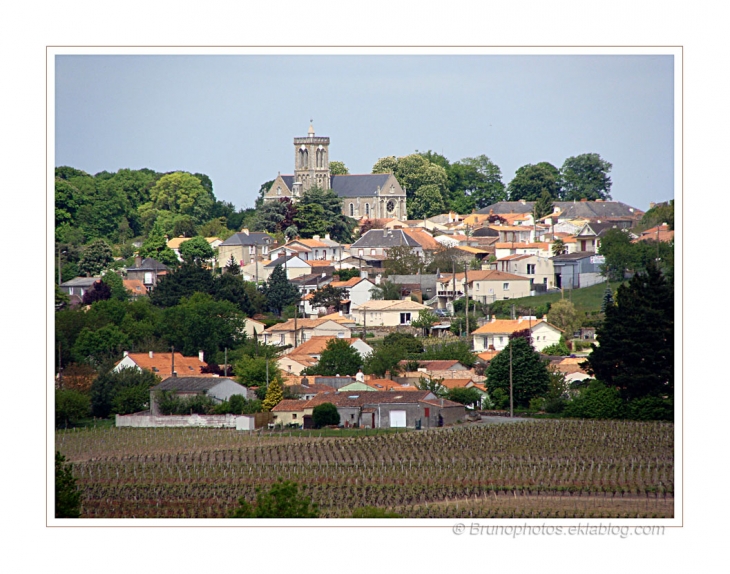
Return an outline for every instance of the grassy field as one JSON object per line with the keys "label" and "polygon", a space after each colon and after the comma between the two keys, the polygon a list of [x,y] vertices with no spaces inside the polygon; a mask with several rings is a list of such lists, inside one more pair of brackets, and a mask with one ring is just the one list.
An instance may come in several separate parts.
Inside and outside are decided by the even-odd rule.
{"label": "grassy field", "polygon": [[89,429],[56,432],[56,447],[74,464],[74,473],[83,492],[82,518],[172,517],[219,518],[229,516],[240,496],[253,501],[256,487],[265,487],[280,478],[297,482],[319,507],[321,517],[349,517],[357,507],[376,506],[411,518],[460,517],[673,517],[673,425],[666,423],[644,423],[624,421],[571,421],[544,420],[503,425],[465,425],[461,427],[371,435],[296,433],[249,434],[226,429]]}
{"label": "grassy field", "polygon": [[553,293],[531,297],[513,299],[509,300],[509,304],[514,304],[518,307],[535,309],[549,302],[553,303],[563,298],[571,300],[579,312],[596,312],[600,311],[605,291],[607,284],[614,292],[621,283],[620,281],[600,284],[585,288],[572,290],[565,290],[564,293]]}

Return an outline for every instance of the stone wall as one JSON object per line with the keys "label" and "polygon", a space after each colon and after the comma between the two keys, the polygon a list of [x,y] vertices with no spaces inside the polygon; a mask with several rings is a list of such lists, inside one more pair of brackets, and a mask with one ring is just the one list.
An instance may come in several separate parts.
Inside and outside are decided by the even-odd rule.
{"label": "stone wall", "polygon": [[116,427],[150,428],[169,427],[198,427],[221,428],[234,428],[240,430],[254,430],[254,417],[246,415],[172,415],[167,416],[141,415],[133,414],[129,415],[116,415],[115,420]]}

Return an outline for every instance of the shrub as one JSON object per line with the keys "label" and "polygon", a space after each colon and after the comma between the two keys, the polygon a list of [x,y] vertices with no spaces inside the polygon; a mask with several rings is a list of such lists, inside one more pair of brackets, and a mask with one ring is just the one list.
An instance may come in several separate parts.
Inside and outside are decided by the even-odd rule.
{"label": "shrub", "polygon": [[455,388],[448,390],[447,399],[465,405],[479,405],[481,402],[481,394],[476,389],[470,388],[465,388]]}
{"label": "shrub", "polygon": [[55,518],[76,518],[80,517],[81,503],[81,494],[72,473],[72,466],[59,451],[56,451],[55,458]]}
{"label": "shrub", "polygon": [[619,391],[616,388],[608,387],[597,381],[592,381],[587,388],[580,391],[579,395],[567,404],[564,410],[565,417],[579,418],[600,419],[617,419],[624,418],[625,412],[625,406],[620,397]]}
{"label": "shrub", "polygon": [[564,336],[561,335],[559,342],[544,348],[541,352],[546,355],[555,356],[565,356],[570,355],[570,351],[567,346]]}
{"label": "shrub", "polygon": [[316,428],[321,428],[330,425],[339,425],[340,421],[340,416],[335,405],[331,403],[324,403],[313,408],[312,419]]}
{"label": "shrub", "polygon": [[499,410],[503,410],[509,407],[509,394],[504,390],[500,388],[497,388],[491,391],[491,398],[495,409]]}
{"label": "shrub", "polygon": [[674,408],[673,401],[655,396],[646,396],[631,400],[628,404],[628,411],[627,415],[629,419],[645,421],[653,420],[674,421]]}
{"label": "shrub", "polygon": [[280,479],[267,491],[263,491],[259,488],[256,489],[256,500],[253,505],[247,502],[242,496],[239,500],[239,506],[232,514],[231,518],[317,518],[319,514],[317,506],[313,505],[310,498],[299,494],[298,487],[296,483]]}

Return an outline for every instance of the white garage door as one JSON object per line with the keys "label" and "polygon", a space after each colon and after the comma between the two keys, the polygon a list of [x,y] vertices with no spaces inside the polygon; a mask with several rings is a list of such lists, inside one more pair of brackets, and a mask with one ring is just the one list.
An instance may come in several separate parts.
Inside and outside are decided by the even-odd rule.
{"label": "white garage door", "polygon": [[406,427],[406,411],[402,410],[395,410],[390,412],[389,421],[390,419],[390,427]]}

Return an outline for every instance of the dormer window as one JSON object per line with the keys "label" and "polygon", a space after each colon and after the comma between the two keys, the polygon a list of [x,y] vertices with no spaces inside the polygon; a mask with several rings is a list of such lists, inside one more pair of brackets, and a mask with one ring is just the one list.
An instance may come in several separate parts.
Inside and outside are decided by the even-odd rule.
{"label": "dormer window", "polygon": [[277,195],[281,195],[281,190],[280,186],[277,186]]}

